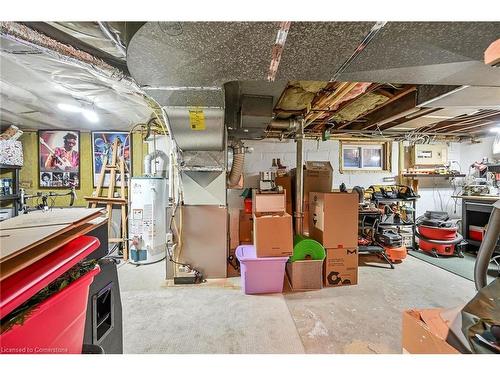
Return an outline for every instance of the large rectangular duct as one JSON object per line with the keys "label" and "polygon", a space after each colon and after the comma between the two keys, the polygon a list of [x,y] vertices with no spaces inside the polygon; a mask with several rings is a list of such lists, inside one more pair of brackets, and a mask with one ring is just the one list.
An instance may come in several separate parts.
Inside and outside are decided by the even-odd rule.
{"label": "large rectangular duct", "polygon": [[[225,132],[224,123],[224,112],[223,108],[206,107],[164,107],[170,121],[173,135],[178,146],[184,151],[224,151],[224,136]],[[193,112],[200,113],[200,119],[199,126],[193,126]]]}

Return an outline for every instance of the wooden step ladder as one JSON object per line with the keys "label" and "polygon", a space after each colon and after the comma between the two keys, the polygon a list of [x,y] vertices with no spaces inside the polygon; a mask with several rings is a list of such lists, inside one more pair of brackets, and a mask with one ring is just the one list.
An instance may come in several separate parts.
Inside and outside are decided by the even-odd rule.
{"label": "wooden step ladder", "polygon": [[[108,219],[108,242],[113,243],[123,243],[123,259],[128,261],[127,208],[128,202],[126,197],[125,188],[125,163],[123,155],[118,156],[118,152],[120,145],[120,140],[115,137],[111,149],[111,163],[108,164],[108,152],[104,157],[101,170],[96,188],[92,196],[85,196],[84,198],[88,203],[90,208],[95,208],[99,204],[106,204],[107,215]],[[121,237],[111,237],[112,213],[113,205],[119,205],[121,209]],[[106,173],[109,172],[110,179],[107,196],[101,195]],[[120,182],[119,197],[114,196],[115,190],[117,171],[119,172]]]}

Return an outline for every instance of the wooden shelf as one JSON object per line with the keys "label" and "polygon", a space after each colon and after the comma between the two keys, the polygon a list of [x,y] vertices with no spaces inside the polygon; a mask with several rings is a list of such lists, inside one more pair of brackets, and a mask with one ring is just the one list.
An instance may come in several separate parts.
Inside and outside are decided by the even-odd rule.
{"label": "wooden shelf", "polygon": [[406,174],[402,174],[402,177],[412,178],[423,177],[436,177],[447,178],[464,177],[467,175],[463,174],[448,174],[430,173],[408,173]]}
{"label": "wooden shelf", "polygon": [[123,204],[128,204],[127,199],[121,198],[115,198],[101,197],[97,197],[85,196],[84,199],[90,202],[101,203]]}
{"label": "wooden shelf", "polygon": [[22,167],[23,166],[10,165],[4,164],[0,164],[0,169],[21,169]]}
{"label": "wooden shelf", "polygon": [[16,200],[20,197],[19,196],[18,194],[13,194],[11,195],[4,195],[0,196],[0,201],[9,201]]}
{"label": "wooden shelf", "polygon": [[490,202],[495,202],[498,200],[500,200],[500,196],[496,196],[490,195],[492,196],[484,195],[480,195],[476,196],[472,195],[453,195],[452,198],[467,200],[485,201]]}

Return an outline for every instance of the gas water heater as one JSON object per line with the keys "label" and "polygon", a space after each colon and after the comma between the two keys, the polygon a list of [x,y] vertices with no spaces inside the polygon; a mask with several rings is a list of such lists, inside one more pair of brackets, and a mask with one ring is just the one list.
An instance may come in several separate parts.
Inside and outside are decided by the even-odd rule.
{"label": "gas water heater", "polygon": [[144,264],[158,261],[166,256],[167,209],[168,205],[168,179],[161,177],[132,177],[130,181],[129,210],[129,247],[130,251],[129,262],[136,264]]}

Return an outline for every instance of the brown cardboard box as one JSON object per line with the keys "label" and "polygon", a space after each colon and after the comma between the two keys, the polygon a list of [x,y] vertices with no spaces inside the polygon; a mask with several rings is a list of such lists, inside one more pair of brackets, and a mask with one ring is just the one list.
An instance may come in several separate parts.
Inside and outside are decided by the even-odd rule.
{"label": "brown cardboard box", "polygon": [[[304,193],[303,200],[303,229],[304,233],[308,234],[310,233],[309,204],[309,192],[329,192],[332,190],[333,180],[333,169],[329,161],[307,161],[304,166],[303,173],[303,178],[304,182],[303,189]],[[296,171],[294,168],[291,172],[292,178],[292,200],[294,206],[296,193],[295,190],[295,181]]]}
{"label": "brown cardboard box", "polygon": [[291,256],[293,252],[293,243],[292,216],[286,213],[276,213],[272,214],[254,213],[253,220],[254,243],[256,250],[257,257],[276,257]]}
{"label": "brown cardboard box", "polygon": [[443,309],[428,309],[424,310],[408,310],[403,312],[402,331],[402,344],[403,352],[411,354],[460,354],[459,351],[446,342],[446,337],[449,331],[448,324],[441,317],[440,313]]}
{"label": "brown cardboard box", "polygon": [[326,256],[323,267],[324,275],[324,285],[328,287],[351,285],[356,285],[358,276],[358,253],[357,248],[330,248],[326,250]]}
{"label": "brown cardboard box", "polygon": [[247,213],[246,214],[244,210],[240,210],[239,223],[239,244],[252,243],[253,239],[253,217],[251,213]]}
{"label": "brown cardboard box", "polygon": [[304,260],[302,261],[288,262],[286,265],[286,272],[293,290],[314,290],[321,289],[323,284],[323,260]]}
{"label": "brown cardboard box", "polygon": [[275,182],[276,186],[282,186],[285,192],[285,196],[286,212],[291,215],[293,215],[292,194],[292,178],[289,174],[284,176],[276,177]]}
{"label": "brown cardboard box", "polygon": [[229,248],[233,249],[237,247],[238,246],[240,242],[239,237],[239,232],[240,210],[232,209],[233,210],[229,210],[229,218],[230,216],[229,225],[229,233],[230,239]]}
{"label": "brown cardboard box", "polygon": [[357,193],[342,193],[338,192],[324,193],[312,192],[309,197],[309,236],[322,244],[326,248],[340,248],[338,247],[350,248],[357,247],[358,243],[358,205],[359,197]]}
{"label": "brown cardboard box", "polygon": [[253,212],[261,213],[274,212],[283,213],[286,209],[285,198],[285,194],[271,193],[263,193],[265,194],[253,193],[253,199],[252,206]]}
{"label": "brown cardboard box", "polygon": [[333,178],[333,169],[329,161],[306,161],[304,168],[304,196],[310,192],[329,192],[332,190]]}
{"label": "brown cardboard box", "polygon": [[285,176],[275,177],[274,183],[278,186],[282,186],[286,193],[286,195],[285,199],[286,203],[292,203],[292,176],[288,175]]}

